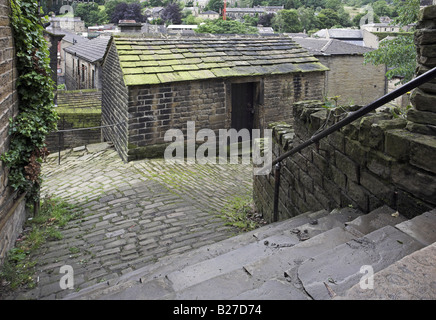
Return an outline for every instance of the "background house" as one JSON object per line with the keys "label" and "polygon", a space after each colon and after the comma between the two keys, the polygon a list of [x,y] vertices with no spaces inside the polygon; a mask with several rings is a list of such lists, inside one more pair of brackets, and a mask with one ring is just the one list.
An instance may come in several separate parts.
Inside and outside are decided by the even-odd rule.
{"label": "background house", "polygon": [[255,6],[252,8],[238,8],[240,7],[233,8],[227,7],[226,10],[226,16],[233,19],[237,20],[241,20],[246,15],[253,17],[257,15],[259,15],[271,13],[276,13],[280,10],[284,9],[284,6]]}
{"label": "background house", "polygon": [[379,98],[387,92],[387,84],[385,74],[386,70],[384,65],[376,66],[369,64],[364,64],[364,58],[363,54],[374,49],[338,40],[332,39],[296,38],[293,39],[311,53],[324,65],[330,69],[326,73],[324,91],[326,97],[340,96],[338,102],[344,104],[354,104],[365,105]]}
{"label": "background house", "polygon": [[102,73],[101,63],[106,50],[106,48],[110,38],[102,38],[100,37],[95,39],[73,45],[64,49],[65,55],[65,82],[67,90],[90,89],[95,89],[93,88],[101,89],[101,71]]}
{"label": "background house", "polygon": [[362,30],[352,29],[322,29],[312,35],[312,37],[317,38],[331,39],[335,39],[354,44],[363,46],[364,45]]}
{"label": "background house", "polygon": [[80,44],[89,41],[89,39],[82,36],[74,33],[69,30],[65,29],[61,29],[54,21],[51,26],[49,26],[46,30],[54,34],[63,35],[62,39],[59,41],[58,45],[57,68],[57,72],[58,84],[65,84],[66,53],[64,49],[76,44]]}
{"label": "background house", "polygon": [[207,10],[209,11],[202,12],[198,14],[199,17],[203,19],[207,19],[214,20],[219,18],[220,16],[221,15],[217,12],[211,10]]}
{"label": "background house", "polygon": [[211,129],[218,133],[218,129],[266,129],[269,122],[292,119],[292,103],[301,99],[318,99],[322,97],[325,67],[315,58],[288,37],[257,37],[228,36],[224,37],[168,37],[164,39],[148,38],[112,38],[103,64],[102,125],[116,125],[104,129],[103,134],[105,139],[113,142],[118,152],[124,161],[153,156],[151,147],[161,147],[161,156],[167,144],[164,140],[165,132],[170,129],[180,129],[186,132],[187,121],[195,121],[197,129],[206,128]]}

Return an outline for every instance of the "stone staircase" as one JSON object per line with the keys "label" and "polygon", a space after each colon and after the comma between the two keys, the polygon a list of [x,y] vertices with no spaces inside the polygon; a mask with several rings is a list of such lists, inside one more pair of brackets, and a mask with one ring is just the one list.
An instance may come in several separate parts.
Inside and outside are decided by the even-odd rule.
{"label": "stone staircase", "polygon": [[[436,298],[436,209],[408,220],[386,205],[367,214],[351,208],[336,209],[330,212],[325,211],[309,212],[285,221],[270,224],[253,231],[183,254],[164,258],[156,263],[134,271],[110,282],[98,284],[66,296],[65,299],[140,299],[227,300],[231,299],[246,300],[290,300],[361,299],[388,299],[398,297],[432,299]],[[362,289],[359,284],[366,274],[360,271],[364,266],[373,268],[374,289]],[[419,272],[413,275],[405,271],[412,264]],[[403,290],[400,284],[407,280],[407,290]]]}

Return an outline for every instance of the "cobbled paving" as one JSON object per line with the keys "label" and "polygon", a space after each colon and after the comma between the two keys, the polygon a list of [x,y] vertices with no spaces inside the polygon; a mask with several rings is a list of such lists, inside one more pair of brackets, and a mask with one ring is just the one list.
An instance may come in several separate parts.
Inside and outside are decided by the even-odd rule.
{"label": "cobbled paving", "polygon": [[[252,194],[252,169],[251,165],[233,164],[175,164],[166,162],[162,159],[136,161],[128,163],[123,163],[113,148],[89,149],[89,150],[62,152],[60,166],[56,154],[51,155],[43,166],[43,177],[42,196],[47,195],[61,198],[78,206],[83,212],[80,218],[72,221],[62,230],[63,239],[46,243],[37,253],[37,270],[38,284],[33,290],[17,292],[7,299],[59,299],[70,293],[97,283],[111,280],[136,269],[157,261],[161,257],[178,254],[225,239],[235,234],[235,229],[227,225],[218,215],[223,206],[236,196]],[[61,277],[60,268],[65,265],[70,265],[74,271],[74,289],[61,289],[60,282]]]}

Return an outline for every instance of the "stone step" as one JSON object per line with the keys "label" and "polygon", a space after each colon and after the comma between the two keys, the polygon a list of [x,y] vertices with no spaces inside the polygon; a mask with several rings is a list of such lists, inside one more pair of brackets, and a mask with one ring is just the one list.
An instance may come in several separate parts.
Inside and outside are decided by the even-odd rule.
{"label": "stone step", "polygon": [[[287,283],[290,294],[299,296],[303,295],[308,298],[298,285],[293,286],[285,276],[284,271],[288,269],[292,266],[296,267],[309,257],[316,255],[334,247],[337,245],[351,240],[354,236],[340,227],[335,227],[311,238],[305,241],[300,241],[293,246],[277,252],[275,254],[250,262],[241,263],[235,270],[214,277],[201,282],[177,292],[173,295],[165,298],[189,300],[204,299],[225,299],[242,298],[245,292],[252,292],[253,294],[267,282],[274,279],[281,283]],[[268,295],[264,295],[261,299],[266,299]],[[300,292],[298,295],[296,291]]]}
{"label": "stone step", "polygon": [[156,279],[160,278],[173,271],[182,269],[186,266],[201,262],[218,256],[250,244],[258,242],[274,235],[280,235],[291,230],[327,215],[329,213],[325,210],[321,210],[316,212],[308,212],[284,221],[277,222],[266,225],[252,231],[203,247],[181,254],[162,258],[157,262],[133,271],[113,280],[103,283],[97,284],[68,295],[64,299],[68,300],[79,299],[97,299],[105,297],[103,296],[113,297],[117,294],[129,289],[133,286],[140,285]]}
{"label": "stone step", "polygon": [[399,214],[393,209],[386,205],[385,205],[374,210],[367,214],[358,217],[352,221],[347,223],[347,230],[359,236],[363,236],[382,227],[389,225],[394,226],[404,221],[407,221],[407,218]]}
{"label": "stone step", "polygon": [[411,253],[422,248],[422,244],[408,235],[393,227],[388,225],[372,232],[363,237],[352,240],[307,260],[298,268],[298,277],[304,289],[313,299],[318,300],[330,299],[336,295],[343,295],[350,288],[359,282],[364,275],[361,271],[362,266],[370,266],[374,272],[378,272]]}
{"label": "stone step", "polygon": [[333,209],[328,215],[313,220],[305,224],[291,230],[291,232],[296,233],[301,240],[306,240],[333,228],[338,227],[345,227],[346,224],[351,222],[362,216],[364,214],[359,210],[351,208]]}
{"label": "stone step", "polygon": [[310,298],[299,290],[291,286],[284,280],[272,279],[265,282],[258,288],[244,292],[241,294],[231,299],[242,300],[309,300]]}
{"label": "stone step", "polygon": [[[332,248],[341,243],[351,240],[354,235],[344,230],[345,222],[352,220],[363,213],[355,209],[347,208],[338,210],[334,210],[329,214],[320,216],[316,219],[312,213],[311,217],[311,221],[295,228],[291,228],[285,231],[283,235],[297,235],[299,242],[292,246],[264,257],[257,256],[255,261],[243,260],[227,273],[219,272],[212,273],[217,275],[181,290],[171,297],[171,299],[228,299],[232,297],[236,294],[241,294],[246,291],[254,290],[270,279],[280,277],[280,281],[285,281],[284,272],[292,262],[300,262],[311,256]],[[278,245],[275,243],[270,243],[268,238],[268,245]],[[211,263],[215,268],[217,264]]]}
{"label": "stone step", "polygon": [[436,242],[436,209],[432,210],[417,216],[410,220],[405,221],[396,225],[396,228],[416,239],[420,242],[425,245],[429,245]]}
{"label": "stone step", "polygon": [[338,226],[344,227],[346,222],[358,217],[362,213],[355,209],[346,208],[341,210],[335,210],[328,214],[317,219],[313,219],[313,214],[311,221],[298,227],[288,230],[278,237],[274,236],[227,253],[205,261],[200,263],[191,265],[183,269],[171,273],[166,276],[173,285],[174,291],[179,291],[206,281],[229,272],[233,272],[258,261],[270,258],[272,256],[279,256],[286,255],[285,251],[292,251],[292,247],[298,243]]}
{"label": "stone step", "polygon": [[175,291],[179,291],[203,282],[223,274],[229,273],[239,269],[246,263],[250,263],[268,256],[276,254],[280,254],[298,243],[299,239],[294,234],[284,235],[270,237],[263,241],[259,241],[221,255],[217,257],[198,263],[190,265],[180,270],[174,271],[165,276],[172,284]]}
{"label": "stone step", "polygon": [[[287,223],[281,223],[280,235],[267,238],[264,238],[265,230],[259,230],[256,234],[258,241],[218,256],[170,273],[165,277],[167,281],[161,281],[157,284],[155,280],[142,284],[141,297],[147,295],[151,300],[156,297],[155,292],[148,292],[159,285],[159,291],[163,293],[162,299],[228,299],[245,291],[256,290],[266,282],[277,276],[281,276],[277,281],[270,283],[278,285],[285,280],[284,271],[288,265],[287,261],[293,256],[291,252],[296,252],[300,255],[308,254],[319,253],[340,243],[350,240],[352,235],[344,230],[344,222],[356,217],[362,212],[347,208],[346,209],[333,211],[333,214],[322,211],[306,214],[309,222],[301,216],[290,219]],[[301,233],[310,228],[310,232],[304,233],[312,236],[306,241],[301,241],[295,231],[303,221]],[[126,290],[122,297],[127,296],[131,297],[130,292],[135,292],[139,289],[135,288]],[[333,232],[329,232],[330,228],[334,228]],[[298,249],[299,245],[305,249]],[[167,290],[170,283],[171,289]],[[327,231],[324,235],[323,231]]]}
{"label": "stone step", "polygon": [[362,287],[358,284],[354,285],[341,296],[335,297],[335,299],[358,300],[436,300],[436,242],[427,246],[406,256],[384,269],[374,274],[371,283],[371,287],[366,286]]}

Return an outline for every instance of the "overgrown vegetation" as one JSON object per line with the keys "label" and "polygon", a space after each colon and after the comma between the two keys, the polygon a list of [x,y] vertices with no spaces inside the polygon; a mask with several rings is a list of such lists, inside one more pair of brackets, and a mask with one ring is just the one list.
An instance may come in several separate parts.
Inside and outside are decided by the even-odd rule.
{"label": "overgrown vegetation", "polygon": [[16,241],[16,246],[8,252],[7,258],[2,267],[0,274],[0,283],[1,291],[13,290],[22,287],[30,289],[36,286],[35,271],[35,266],[37,262],[33,254],[39,248],[48,241],[59,240],[63,237],[61,231],[64,226],[72,219],[80,216],[81,212],[73,205],[67,203],[57,198],[45,197],[41,202],[40,210],[38,215],[26,221],[23,232]]}
{"label": "overgrown vegetation", "polygon": [[250,231],[255,229],[265,224],[266,224],[261,215],[256,212],[253,201],[251,193],[243,196],[237,196],[231,199],[227,205],[223,207],[221,211],[219,216],[226,221],[225,225],[229,225],[238,228],[242,232]]}
{"label": "overgrown vegetation", "polygon": [[223,34],[257,34],[258,32],[257,28],[250,26],[248,26],[243,23],[233,20],[226,20],[219,19],[215,20],[209,20],[205,23],[199,26],[195,31],[197,33],[202,33]]}
{"label": "overgrown vegetation", "polygon": [[17,89],[19,100],[19,113],[14,119],[10,119],[9,133],[11,138],[9,151],[0,156],[0,160],[10,169],[8,177],[10,186],[23,192],[27,192],[27,200],[38,201],[41,180],[40,175],[40,165],[44,156],[48,154],[45,144],[46,136],[56,129],[58,117],[55,111],[53,102],[54,92],[54,83],[51,77],[50,61],[47,43],[43,35],[43,29],[38,13],[38,4],[36,0],[11,0],[11,6],[12,10],[11,23],[13,27],[16,52],[16,67],[18,72]]}
{"label": "overgrown vegetation", "polygon": [[[397,77],[401,79],[396,85],[402,83],[404,84],[412,79],[415,73],[416,63],[416,48],[414,42],[413,32],[409,32],[407,33],[400,33],[394,38],[381,41],[378,49],[364,54],[365,59],[365,63],[370,63],[376,65],[386,65],[387,69],[386,78],[391,79]],[[416,23],[418,19],[419,7],[420,3],[419,0],[407,0],[403,1],[399,0],[394,0],[399,15],[394,19],[394,23],[402,27],[406,25]]]}

